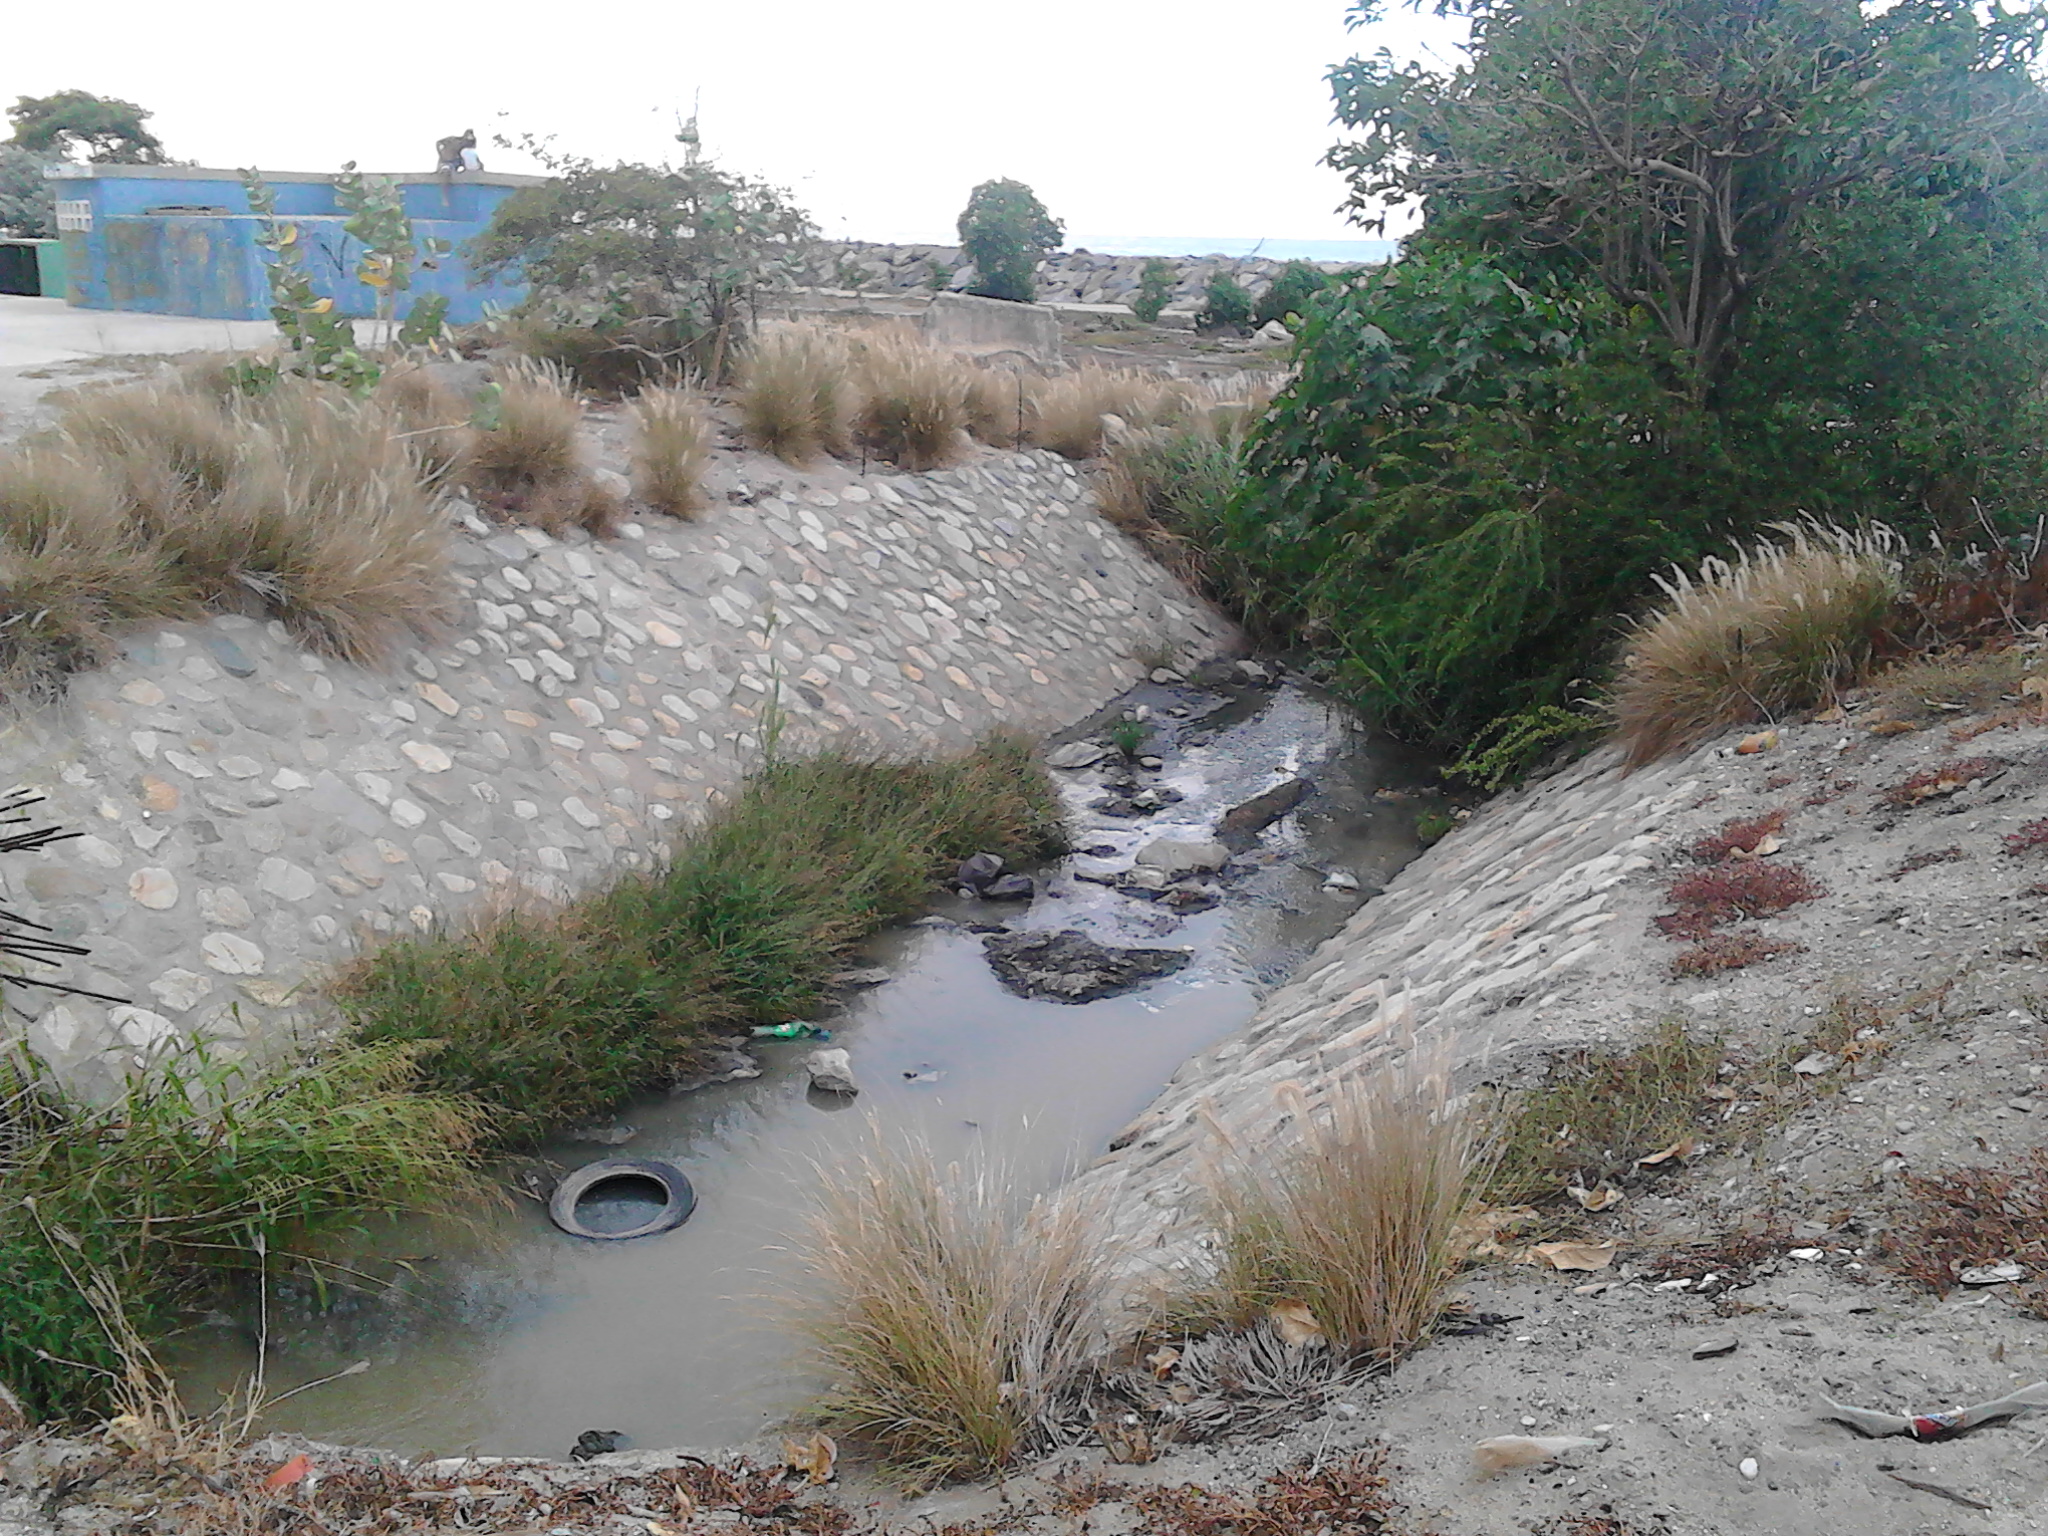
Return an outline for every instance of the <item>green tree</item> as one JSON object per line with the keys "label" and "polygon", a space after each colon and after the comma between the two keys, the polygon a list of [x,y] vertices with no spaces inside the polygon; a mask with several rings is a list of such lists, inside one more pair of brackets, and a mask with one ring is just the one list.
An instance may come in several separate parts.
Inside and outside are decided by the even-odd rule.
{"label": "green tree", "polygon": [[30,152],[61,158],[82,147],[88,160],[97,163],[157,164],[165,159],[162,143],[144,125],[152,113],[133,103],[114,98],[102,98],[83,91],[69,90],[39,98],[22,95],[6,112],[14,127],[12,143]]}
{"label": "green tree", "polygon": [[23,238],[45,238],[56,235],[53,186],[44,173],[52,158],[8,144],[0,144],[0,233]]}
{"label": "green tree", "polygon": [[1163,258],[1153,257],[1146,261],[1141,272],[1138,293],[1132,305],[1134,314],[1146,324],[1156,324],[1166,305],[1173,296],[1174,278],[1174,267]]}
{"label": "green tree", "polygon": [[[1922,201],[1931,217],[1969,216],[1969,202],[2040,198],[2044,98],[2029,76],[2048,18],[2038,7],[1979,20],[1969,0],[1908,0],[1871,15],[1850,0],[1472,0],[1471,62],[1454,73],[1357,57],[1331,72],[1339,119],[1362,136],[1331,151],[1362,214],[1419,203],[1431,224],[1455,214],[1453,237],[1555,258],[1598,279],[1621,304],[1645,308],[1711,385],[1735,367],[1742,315],[1808,247],[1812,220],[1863,187]],[[1360,0],[1353,22],[1374,20],[1380,0]]]}
{"label": "green tree", "polygon": [[1477,0],[1469,65],[1449,73],[1358,58],[1332,72],[1341,117],[1359,136],[1331,153],[1351,177],[1357,210],[1419,205],[1424,223],[1391,269],[1347,278],[1309,308],[1297,348],[1298,374],[1255,435],[1214,568],[1256,623],[1315,649],[1346,688],[1404,733],[1456,746],[1503,717],[1571,703],[1596,686],[1626,611],[1651,597],[1649,575],[1667,562],[1692,563],[1776,521],[1809,514],[1981,538],[1981,520],[2030,525],[2048,484],[2043,377],[2048,375],[2048,99],[2028,72],[2043,42],[2043,15],[1976,14],[1961,0],[1911,0],[1868,14],[1848,0]]}
{"label": "green tree", "polygon": [[485,278],[517,271],[530,286],[529,308],[554,324],[588,328],[722,377],[736,353],[760,290],[793,283],[817,231],[784,190],[696,160],[679,167],[626,163],[606,167],[580,157],[559,156],[528,140],[526,146],[554,172],[544,185],[523,189],[499,205],[489,227],[466,247],[472,269]]}
{"label": "green tree", "polygon": [[1035,266],[1046,254],[1058,249],[1064,238],[1064,226],[1052,217],[1027,185],[1007,179],[986,181],[974,188],[957,224],[964,253],[975,269],[976,279],[971,292],[981,296],[1024,302],[1035,300]]}

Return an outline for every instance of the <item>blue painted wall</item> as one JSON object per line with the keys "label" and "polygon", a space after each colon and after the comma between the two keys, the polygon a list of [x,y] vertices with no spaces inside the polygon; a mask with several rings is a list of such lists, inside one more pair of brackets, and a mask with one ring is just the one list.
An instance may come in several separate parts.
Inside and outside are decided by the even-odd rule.
{"label": "blue painted wall", "polygon": [[[96,166],[71,168],[55,185],[58,201],[89,206],[89,229],[63,229],[69,281],[67,296],[72,305],[226,319],[267,319],[270,305],[265,266],[271,257],[256,244],[262,222],[252,215],[238,173],[192,168]],[[421,295],[447,295],[451,322],[466,323],[483,318],[487,306],[506,308],[524,298],[524,285],[499,281],[474,286],[461,246],[485,228],[496,205],[536,178],[485,175],[443,182],[435,176],[395,177],[417,238],[440,237],[454,248],[433,270],[417,269],[400,313]],[[345,315],[366,318],[375,314],[375,293],[353,278],[362,246],[344,233],[331,179],[292,173],[266,177],[276,197],[280,217],[298,226],[304,264],[318,289]]]}

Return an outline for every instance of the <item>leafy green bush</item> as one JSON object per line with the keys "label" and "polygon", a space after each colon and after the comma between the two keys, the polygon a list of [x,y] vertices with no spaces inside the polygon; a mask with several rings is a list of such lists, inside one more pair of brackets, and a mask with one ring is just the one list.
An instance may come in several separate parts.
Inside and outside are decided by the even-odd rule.
{"label": "leafy green bush", "polygon": [[53,163],[51,158],[8,144],[0,144],[0,234],[23,238],[47,238],[56,236],[53,182],[44,175],[45,168]]}
{"label": "leafy green bush", "polygon": [[687,1071],[708,1031],[800,1018],[820,1004],[828,978],[858,939],[917,910],[943,871],[984,848],[1022,862],[1056,850],[1061,837],[1055,799],[1027,743],[1000,737],[966,758],[932,764],[900,764],[836,755],[770,765],[734,801],[655,872],[630,874],[558,913],[511,912],[471,930],[392,942],[358,964],[337,986],[338,998],[367,1041],[414,1044],[428,1083],[482,1103],[490,1140],[519,1145]]}
{"label": "leafy green bush", "polygon": [[1329,280],[1321,270],[1305,262],[1289,261],[1258,300],[1252,315],[1254,323],[1261,325],[1274,321],[1291,324],[1288,316],[1304,314],[1309,299],[1329,285]]}
{"label": "leafy green bush", "polygon": [[1163,258],[1154,257],[1147,260],[1141,272],[1138,292],[1132,304],[1133,313],[1146,324],[1156,324],[1163,310],[1172,297],[1174,284],[1174,267]]}
{"label": "leafy green bush", "polygon": [[1197,317],[1197,329],[1204,332],[1241,332],[1250,326],[1253,313],[1253,302],[1248,291],[1234,278],[1222,273],[1211,275],[1206,287],[1204,305]]}
{"label": "leafy green bush", "polygon": [[1299,334],[1299,374],[1252,435],[1246,486],[1213,530],[1223,594],[1266,630],[1314,649],[1335,681],[1400,731],[1454,745],[1499,716],[1555,700],[1596,666],[1611,636],[1602,625],[1648,587],[1651,572],[1697,559],[1726,521],[1702,467],[1712,464],[1717,439],[1706,413],[1659,385],[1656,338],[1600,297],[1551,282],[1526,288],[1486,262],[1449,253],[1401,262],[1386,277],[1352,282],[1313,307]]}
{"label": "leafy green bush", "polygon": [[957,225],[964,253],[975,269],[976,281],[970,292],[981,296],[1023,302],[1035,300],[1035,267],[1041,258],[1059,247],[1065,232],[1025,184],[1008,179],[987,181],[975,187]]}
{"label": "leafy green bush", "polygon": [[584,158],[556,155],[530,142],[526,147],[553,172],[546,184],[522,189],[498,206],[487,229],[467,246],[466,256],[481,279],[519,271],[531,288],[525,310],[547,326],[590,330],[655,356],[664,374],[691,368],[722,381],[741,347],[759,291],[792,282],[816,230],[782,189],[695,160],[681,168],[629,163],[606,167]]}
{"label": "leafy green bush", "polygon": [[1357,59],[1333,72],[1341,119],[1361,135],[1331,157],[1351,177],[1357,207],[1419,202],[1427,221],[1391,269],[1344,279],[1303,313],[1295,379],[1252,442],[1246,487],[1216,528],[1210,570],[1257,625],[1312,650],[1335,680],[1403,733],[1455,747],[1503,717],[1563,706],[1608,670],[1630,612],[1651,596],[1651,574],[1729,552],[1769,524],[1801,516],[1965,539],[2030,523],[2048,485],[2048,155],[2048,96],[2029,74],[2048,19],[1975,13],[1959,0],[1913,0],[1879,13],[1799,1],[1735,10],[1683,0],[1498,0],[1462,72]]}

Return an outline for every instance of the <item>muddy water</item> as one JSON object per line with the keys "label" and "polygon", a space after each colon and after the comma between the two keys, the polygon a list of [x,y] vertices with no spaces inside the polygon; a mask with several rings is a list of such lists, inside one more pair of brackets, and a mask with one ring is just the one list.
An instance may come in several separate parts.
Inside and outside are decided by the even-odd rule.
{"label": "muddy water", "polygon": [[[944,1156],[979,1148],[999,1156],[1027,1184],[1046,1187],[1102,1150],[1186,1057],[1243,1024],[1261,995],[1415,852],[1422,769],[1367,741],[1341,712],[1292,684],[1272,691],[1145,687],[1093,722],[1098,727],[1130,706],[1149,709],[1162,769],[1142,776],[1185,797],[1149,818],[1119,819],[1090,809],[1103,796],[1100,768],[1060,774],[1080,852],[1041,874],[1040,894],[1028,907],[953,899],[923,924],[882,937],[865,960],[893,977],[821,1020],[850,1053],[863,1093],[850,1103],[809,1091],[799,1062],[813,1044],[760,1042],[761,1077],[628,1105],[617,1122],[638,1132],[621,1148],[563,1142],[547,1154],[562,1169],[616,1155],[672,1160],[696,1183],[697,1214],[676,1232],[614,1244],[579,1241],[553,1229],[538,1201],[519,1197],[473,1232],[402,1227],[372,1235],[362,1266],[398,1279],[382,1292],[272,1297],[267,1377],[274,1391],[368,1360],[369,1371],[310,1390],[271,1411],[269,1427],[412,1452],[564,1455],[584,1429],[622,1430],[633,1445],[715,1445],[749,1438],[799,1402],[809,1385],[794,1364],[789,1320],[799,1267],[791,1247],[820,1168],[831,1168],[875,1130],[916,1130]],[[1079,1006],[1019,999],[996,983],[970,923],[1082,929],[1106,943],[1176,945],[1195,951],[1189,968],[1126,995]],[[1295,773],[1315,781],[1315,793],[1231,866],[1220,906],[1183,917],[1083,878],[1122,869],[1152,836],[1204,836],[1223,812]],[[200,1392],[229,1382],[255,1359],[251,1318],[217,1318],[188,1340],[185,1377]],[[1330,869],[1356,874],[1360,893],[1325,890]]]}

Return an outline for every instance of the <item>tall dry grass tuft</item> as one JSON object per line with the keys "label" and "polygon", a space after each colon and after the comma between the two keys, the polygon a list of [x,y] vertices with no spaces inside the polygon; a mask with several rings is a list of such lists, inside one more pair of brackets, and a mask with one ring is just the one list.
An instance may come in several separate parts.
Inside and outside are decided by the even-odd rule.
{"label": "tall dry grass tuft", "polygon": [[1098,457],[1103,451],[1110,427],[1104,417],[1114,417],[1129,429],[1141,429],[1163,424],[1184,414],[1190,406],[1190,393],[1184,383],[1140,371],[1088,365],[1066,374],[1035,382],[1030,394],[1026,434],[1029,443],[1077,460]]}
{"label": "tall dry grass tuft", "polygon": [[[322,651],[361,663],[375,663],[406,637],[428,632],[447,609],[447,520],[422,479],[416,456],[385,413],[305,381],[285,380],[240,411],[245,433],[243,457],[208,518],[162,536],[182,559],[203,549],[234,586],[254,595],[301,639]],[[228,593],[216,593],[217,606],[231,607]]]}
{"label": "tall dry grass tuft", "polygon": [[1,465],[0,577],[18,601],[0,644],[0,666],[16,680],[52,677],[98,652],[117,629],[214,610],[276,616],[311,644],[354,661],[375,661],[405,634],[419,632],[444,605],[446,556],[444,518],[386,410],[306,380],[284,380],[260,398],[225,400],[176,380],[83,395],[66,406],[49,441]]}
{"label": "tall dry grass tuft", "polygon": [[974,439],[998,448],[1014,448],[1026,441],[1032,379],[1020,370],[1006,367],[969,366],[965,371],[967,427]]}
{"label": "tall dry grass tuft", "polygon": [[372,397],[390,416],[393,428],[417,466],[421,480],[434,488],[458,480],[473,450],[473,402],[429,365],[397,364],[386,369]]}
{"label": "tall dry grass tuft", "polygon": [[127,501],[143,519],[174,523],[216,500],[234,472],[241,454],[242,436],[228,400],[175,380],[86,392],[67,403],[58,422],[58,433],[79,455],[113,478]]}
{"label": "tall dry grass tuft", "polygon": [[119,633],[137,620],[172,617],[192,611],[197,605],[167,567],[162,554],[131,521],[118,486],[93,464],[58,448],[27,449],[0,461],[0,698],[46,695],[70,672],[106,659]]}
{"label": "tall dry grass tuft", "polygon": [[1020,1193],[1001,1167],[985,1162],[942,1165],[924,1145],[884,1147],[878,1142],[848,1166],[818,1170],[824,1190],[808,1249],[813,1288],[806,1324],[813,1362],[833,1383],[815,1409],[824,1428],[872,1448],[892,1474],[913,1489],[1001,1470],[1040,1445],[1041,1425],[1108,1342],[1114,1317],[1111,1249],[1098,1205]]}
{"label": "tall dry grass tuft", "polygon": [[1425,1340],[1442,1309],[1445,1289],[1454,1267],[1453,1233],[1484,1160],[1440,1070],[1413,1064],[1412,1050],[1407,1064],[1339,1078],[1318,1103],[1291,1087],[1291,1140],[1277,1146],[1253,1148],[1227,1144],[1211,1190],[1222,1242],[1215,1287],[1224,1314],[1247,1325],[1288,1304],[1305,1306],[1331,1347],[1342,1357],[1392,1361]]}
{"label": "tall dry grass tuft", "polygon": [[620,509],[616,499],[597,485],[585,463],[581,440],[582,410],[562,369],[529,359],[521,359],[501,369],[494,425],[474,433],[465,481],[487,511],[506,520],[530,523],[556,535],[579,526],[601,537],[613,533]]}
{"label": "tall dry grass tuft", "polygon": [[869,447],[912,473],[933,470],[958,461],[966,444],[970,364],[913,336],[883,332],[862,337],[853,349],[856,436]]}
{"label": "tall dry grass tuft", "polygon": [[1629,764],[1636,767],[1691,746],[1727,727],[1821,704],[1860,678],[1900,590],[1900,539],[1883,526],[1855,532],[1819,524],[1777,525],[1784,541],[1761,541],[1728,560],[1710,558],[1695,577],[1681,570],[1661,584],[1668,601],[1636,627],[1626,644],[1610,708]]}
{"label": "tall dry grass tuft", "polygon": [[745,437],[755,447],[798,467],[814,461],[821,453],[843,453],[849,444],[854,404],[849,348],[843,336],[816,326],[793,323],[762,327],[754,336],[738,370],[737,395]]}
{"label": "tall dry grass tuft", "polygon": [[701,397],[689,390],[665,388],[643,389],[628,411],[633,434],[633,480],[636,494],[651,507],[678,518],[693,518],[706,504],[701,482],[714,445],[714,428]]}

